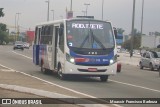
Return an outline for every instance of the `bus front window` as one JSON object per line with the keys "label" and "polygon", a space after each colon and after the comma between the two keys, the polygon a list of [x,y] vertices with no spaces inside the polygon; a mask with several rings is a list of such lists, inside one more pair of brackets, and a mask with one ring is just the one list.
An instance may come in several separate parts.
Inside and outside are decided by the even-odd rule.
{"label": "bus front window", "polygon": [[71,48],[85,49],[96,50],[94,49],[101,50],[114,48],[114,36],[112,31],[111,24],[107,22],[102,21],[84,20],[75,20],[71,21],[68,21],[67,24],[67,43],[70,49]]}

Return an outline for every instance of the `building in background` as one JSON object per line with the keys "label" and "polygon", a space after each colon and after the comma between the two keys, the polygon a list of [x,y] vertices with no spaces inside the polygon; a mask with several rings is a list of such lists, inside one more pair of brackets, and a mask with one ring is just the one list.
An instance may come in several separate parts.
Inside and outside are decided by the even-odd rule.
{"label": "building in background", "polygon": [[143,35],[141,39],[141,48],[145,47],[146,48],[155,48],[159,47],[160,49],[160,36],[153,35],[151,36]]}

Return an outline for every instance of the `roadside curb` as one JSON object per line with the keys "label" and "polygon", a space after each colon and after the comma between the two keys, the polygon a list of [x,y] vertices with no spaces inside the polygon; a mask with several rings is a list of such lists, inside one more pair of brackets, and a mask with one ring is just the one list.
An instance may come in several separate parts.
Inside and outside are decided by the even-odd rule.
{"label": "roadside curb", "polygon": [[[78,98],[80,97],[77,97],[67,95],[54,92],[46,91],[42,89],[31,88],[23,86],[15,85],[11,85],[3,83],[4,84],[0,84],[0,88],[8,90],[14,91],[31,94],[40,96],[48,98],[56,98],[63,102],[66,102],[67,105],[67,103],[72,104],[74,104],[81,107],[91,107],[89,106],[96,107],[109,107],[103,104],[95,104],[95,102],[90,100],[80,99],[80,101],[85,102],[87,102],[87,105],[86,103],[82,104],[76,103],[77,101],[77,99]],[[11,69],[5,66],[0,64],[0,66],[4,67],[2,68],[7,68],[3,70],[5,70],[5,72],[16,72],[22,74],[22,75],[30,77],[36,79],[38,81],[42,81],[47,83],[51,83],[49,82],[48,82],[37,77],[35,77],[29,74],[27,74],[23,72],[17,71],[13,69]],[[53,84],[59,87],[59,88],[68,89],[61,86],[59,86],[55,84]],[[74,100],[69,100],[66,98],[73,98],[73,99]],[[112,104],[112,106],[117,107],[116,105]],[[87,98],[92,98],[90,97],[89,97]],[[76,98],[75,100],[74,97],[75,98]]]}
{"label": "roadside curb", "polygon": [[51,92],[42,90],[31,88],[25,87],[14,85],[0,84],[0,87],[4,89],[12,90],[20,92],[29,93],[40,96],[51,98],[77,98],[75,97],[69,96],[57,93],[53,92],[55,93]]}
{"label": "roadside curb", "polygon": [[92,107],[108,107],[108,106],[101,104],[96,104],[92,101],[88,100],[81,100],[82,102],[85,101],[83,102],[88,102],[88,104],[76,104],[77,100],[68,100],[64,98],[78,98],[76,97],[70,96],[57,93],[53,92],[46,91],[32,88],[25,87],[14,85],[0,84],[0,88],[3,88],[4,89],[16,91],[24,93],[28,93],[36,95],[41,96],[48,98],[63,98],[60,100],[68,103],[75,104],[78,106],[85,107],[90,107],[92,103]]}

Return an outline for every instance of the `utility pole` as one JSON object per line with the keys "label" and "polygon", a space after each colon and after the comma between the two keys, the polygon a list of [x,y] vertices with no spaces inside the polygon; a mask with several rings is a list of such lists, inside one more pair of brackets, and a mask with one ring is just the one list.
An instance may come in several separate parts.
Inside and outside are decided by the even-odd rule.
{"label": "utility pole", "polygon": [[135,12],[135,0],[133,0],[133,8],[132,21],[132,25],[131,38],[131,43],[130,56],[131,58],[133,55],[133,49],[134,43],[133,45],[134,41],[134,26]]}
{"label": "utility pole", "polygon": [[15,13],[18,15],[17,20],[17,36],[16,40],[18,40],[19,36],[19,15],[22,13]]}
{"label": "utility pole", "polygon": [[86,5],[86,15],[87,17],[87,13],[88,5],[91,5],[86,3],[83,5]]}
{"label": "utility pole", "polygon": [[17,23],[16,19],[17,21],[16,15],[17,17],[17,12],[15,15],[15,32],[14,41],[16,41],[16,39],[17,33],[16,35],[17,27]]}
{"label": "utility pole", "polygon": [[72,11],[72,0],[71,1],[70,11]]}
{"label": "utility pole", "polygon": [[44,2],[48,3],[48,7],[47,14],[47,21],[49,21],[49,5],[50,1],[49,0]]}
{"label": "utility pole", "polygon": [[85,15],[86,11],[82,11],[85,17]]}
{"label": "utility pole", "polygon": [[103,10],[104,4],[104,0],[102,0],[102,21],[103,19]]}
{"label": "utility pole", "polygon": [[142,0],[142,10],[141,23],[141,37],[143,33],[143,16],[144,4],[144,0]]}
{"label": "utility pole", "polygon": [[54,10],[50,10],[53,12],[53,21],[54,19]]}

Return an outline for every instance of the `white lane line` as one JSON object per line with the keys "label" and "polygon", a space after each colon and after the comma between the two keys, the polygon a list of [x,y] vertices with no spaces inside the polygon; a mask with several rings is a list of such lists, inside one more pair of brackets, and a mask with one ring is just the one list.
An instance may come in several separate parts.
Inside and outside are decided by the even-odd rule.
{"label": "white lane line", "polygon": [[9,68],[5,66],[0,64],[0,66],[2,66],[4,68],[10,69]]}
{"label": "white lane line", "polygon": [[[32,77],[42,81],[48,83],[52,85],[54,85],[61,88],[71,91],[75,93],[79,94],[92,98],[96,98],[96,97],[88,95],[89,94],[86,94],[73,90],[69,88],[64,87],[60,85],[47,81],[37,77],[27,74],[23,72],[17,71],[18,72],[19,72],[30,77]],[[27,58],[31,59],[33,59],[29,57],[18,53],[13,51],[12,50],[13,53],[23,56]],[[6,68],[8,68],[7,66]],[[10,67],[10,69],[11,69],[11,68]],[[12,70],[13,70],[13,69],[12,68]]]}
{"label": "white lane line", "polygon": [[32,58],[24,55],[16,52],[15,51],[11,51],[16,54],[27,58],[32,60]]}
{"label": "white lane line", "polygon": [[127,83],[122,82],[113,80],[108,79],[113,82],[115,82],[121,84],[130,86],[139,88],[152,91],[160,93],[160,90],[153,89],[141,86]]}
{"label": "white lane line", "polygon": [[[150,88],[137,85],[126,83],[118,81],[108,79],[111,81],[121,84],[130,86],[139,88],[152,91],[160,93],[160,90],[158,90]],[[32,58],[21,54],[17,53],[13,51],[11,51],[19,55],[23,56],[27,58],[32,59]],[[91,96],[91,99],[93,97],[94,98],[96,97]],[[56,84],[55,84],[53,85],[60,86]],[[54,83],[49,82],[52,84]],[[62,87],[61,85],[60,87]],[[37,77],[36,76],[36,78],[37,78]],[[45,81],[45,80],[44,79],[44,81]],[[65,88],[66,88],[66,87],[65,86]],[[73,89],[73,91],[74,91],[74,90]],[[88,97],[89,97],[89,96],[88,95]]]}
{"label": "white lane line", "polygon": [[86,94],[73,90],[69,88],[67,88],[63,86],[50,82],[37,77],[31,75],[23,72],[17,71],[11,68],[5,66],[1,64],[0,65],[1,66],[2,66],[12,71],[18,72],[25,75],[39,80],[50,84],[53,85],[54,85],[61,88],[71,91],[75,93],[79,94],[92,98],[96,98],[96,97]]}
{"label": "white lane line", "polygon": [[[77,94],[83,95],[90,98],[98,98],[81,92],[77,91],[74,90],[60,85],[47,81],[42,79],[35,76],[33,76],[29,74],[23,72],[17,71],[11,68],[5,66],[1,64],[0,65],[0,66],[4,67],[13,71],[18,72],[25,75],[36,79],[47,83],[53,85],[54,85],[60,88],[73,92]],[[124,107],[116,104],[115,104],[110,104],[115,106],[118,107]],[[103,107],[103,106],[102,105],[102,107]],[[107,105],[107,107],[108,107],[108,106]]]}
{"label": "white lane line", "polygon": [[5,72],[14,72],[14,70],[8,69],[0,69],[0,71]]}

